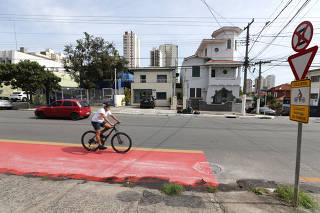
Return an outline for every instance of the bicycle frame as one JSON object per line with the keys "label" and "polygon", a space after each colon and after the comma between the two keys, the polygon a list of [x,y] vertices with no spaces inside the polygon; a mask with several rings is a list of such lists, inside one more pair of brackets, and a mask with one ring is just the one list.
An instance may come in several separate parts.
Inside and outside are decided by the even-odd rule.
{"label": "bicycle frame", "polygon": [[103,141],[101,142],[104,144],[112,133],[114,130],[117,134],[118,130],[116,127],[117,124],[118,126],[118,123],[116,123],[113,127],[106,131],[108,132],[109,130],[109,133],[105,136]]}

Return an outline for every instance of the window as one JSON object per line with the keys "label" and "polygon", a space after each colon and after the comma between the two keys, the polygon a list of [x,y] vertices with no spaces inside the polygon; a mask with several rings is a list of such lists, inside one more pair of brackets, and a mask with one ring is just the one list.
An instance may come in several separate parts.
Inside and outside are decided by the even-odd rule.
{"label": "window", "polygon": [[192,66],[192,77],[200,77],[200,66]]}
{"label": "window", "polygon": [[227,74],[229,72],[227,70],[223,70],[223,74]]}
{"label": "window", "polygon": [[313,93],[310,95],[310,99],[318,99],[318,94],[317,93]]}
{"label": "window", "polygon": [[228,39],[227,42],[227,49],[231,49],[231,39]]}
{"label": "window", "polygon": [[201,98],[201,88],[197,88],[196,91],[196,96],[197,98]]}
{"label": "window", "polygon": [[73,102],[71,101],[64,101],[63,104],[63,106],[67,106],[68,107],[73,106]]}
{"label": "window", "polygon": [[216,76],[215,69],[211,69],[211,76],[212,78],[216,77],[215,74]]}
{"label": "window", "polygon": [[146,83],[146,75],[140,75],[140,83]]}
{"label": "window", "polygon": [[167,83],[167,75],[157,75],[157,83]]}
{"label": "window", "polygon": [[237,42],[238,43],[236,39],[235,41],[235,49],[237,52],[237,44],[238,46]]}
{"label": "window", "polygon": [[61,106],[62,101],[57,101],[51,104],[52,107],[57,107]]}
{"label": "window", "polygon": [[205,56],[207,56],[207,47],[205,50]]}
{"label": "window", "polygon": [[77,102],[79,103],[81,107],[89,107],[89,105],[87,101],[79,101],[81,102]]}
{"label": "window", "polygon": [[195,97],[195,88],[190,88],[190,97]]}
{"label": "window", "polygon": [[201,88],[190,88],[190,98],[201,98]]}
{"label": "window", "polygon": [[316,76],[311,76],[311,82],[320,82],[320,75]]}
{"label": "window", "polygon": [[156,99],[159,100],[167,100],[167,93],[165,92],[156,92]]}

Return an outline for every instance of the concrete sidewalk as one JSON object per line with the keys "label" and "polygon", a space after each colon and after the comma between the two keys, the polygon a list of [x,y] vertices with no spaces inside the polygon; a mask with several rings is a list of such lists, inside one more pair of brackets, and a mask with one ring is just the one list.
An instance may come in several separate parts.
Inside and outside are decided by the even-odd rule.
{"label": "concrete sidewalk", "polygon": [[58,212],[88,212],[92,213],[101,212],[116,213],[133,212],[146,213],[150,212],[161,213],[172,213],[176,212],[181,213],[187,212],[208,213],[268,213],[279,212],[283,213],[302,212],[307,212],[300,209],[296,210],[289,206],[281,203],[269,195],[262,195],[258,196],[251,192],[244,191],[211,193],[201,192],[185,191],[182,195],[176,196],[168,196],[162,193],[158,190],[139,187],[128,187],[118,184],[109,184],[101,182],[89,182],[82,180],[52,180],[45,178],[17,176],[4,174],[0,174],[0,213],[19,212],[35,213],[47,212],[45,213]]}

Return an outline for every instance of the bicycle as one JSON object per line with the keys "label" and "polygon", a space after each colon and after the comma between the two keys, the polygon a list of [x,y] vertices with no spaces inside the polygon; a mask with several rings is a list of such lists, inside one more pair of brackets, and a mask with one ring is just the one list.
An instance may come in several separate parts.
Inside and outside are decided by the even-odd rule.
{"label": "bicycle", "polygon": [[[132,140],[131,139],[126,133],[122,132],[121,132],[117,129],[117,125],[119,125],[119,123],[115,123],[113,127],[109,129],[106,133],[102,134],[101,141],[101,142],[103,146],[111,134],[115,131],[115,133],[111,139],[111,145],[114,151],[118,152],[119,153],[124,153],[128,152],[131,148],[132,144]],[[98,149],[98,145],[99,145],[96,138],[96,132],[91,130],[84,133],[83,134],[81,138],[82,145],[86,150],[91,151],[95,151]],[[106,136],[103,134],[107,134]]]}

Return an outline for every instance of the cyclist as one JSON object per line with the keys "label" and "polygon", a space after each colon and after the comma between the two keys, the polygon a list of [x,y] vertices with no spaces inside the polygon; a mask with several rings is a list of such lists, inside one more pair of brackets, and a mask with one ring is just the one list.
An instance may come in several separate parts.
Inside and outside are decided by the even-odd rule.
{"label": "cyclist", "polygon": [[[92,118],[91,122],[93,127],[94,127],[96,134],[96,138],[98,142],[99,146],[97,147],[101,150],[103,150],[107,148],[108,147],[104,147],[101,142],[101,135],[102,137],[104,132],[105,132],[113,126],[115,125],[110,121],[108,117],[110,116],[112,119],[120,123],[121,122],[116,116],[111,113],[110,109],[111,105],[108,103],[104,103],[102,108],[101,108],[96,112]],[[101,128],[105,128],[102,130],[101,132]]]}

